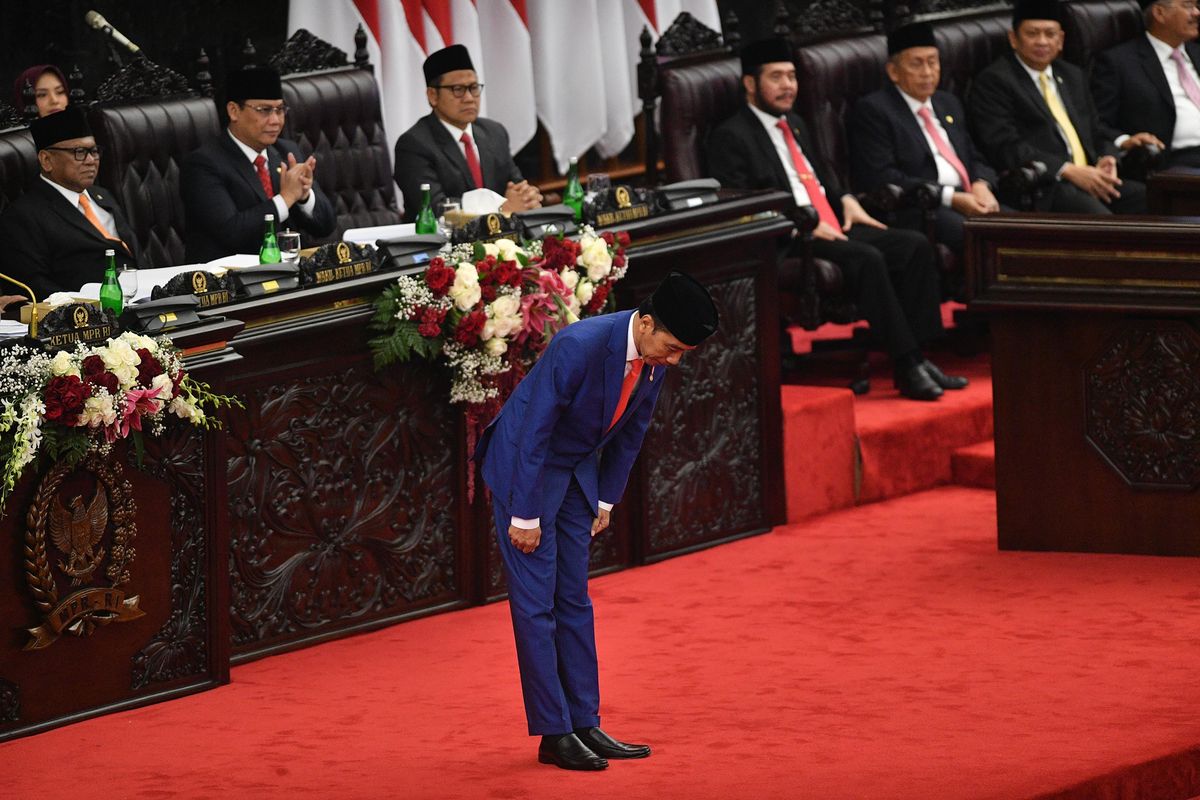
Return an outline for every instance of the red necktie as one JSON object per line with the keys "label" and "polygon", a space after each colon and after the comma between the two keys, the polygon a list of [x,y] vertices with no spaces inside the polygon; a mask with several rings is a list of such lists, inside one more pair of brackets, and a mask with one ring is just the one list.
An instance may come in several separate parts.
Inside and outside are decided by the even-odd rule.
{"label": "red necktie", "polygon": [[819,220],[836,229],[840,230],[841,226],[813,171],[801,151],[786,120],[781,118],[777,121],[776,126],[782,131],[790,153],[794,167],[801,183],[808,195],[812,205],[818,212]]}
{"label": "red necktie", "polygon": [[475,188],[483,188],[483,180],[480,163],[477,157],[471,136],[464,131],[460,139],[464,146],[465,150],[465,157],[470,171],[475,184]]}
{"label": "red necktie", "polygon": [[272,198],[275,192],[274,191],[271,180],[266,168],[266,160],[264,156],[260,154],[255,158],[254,163],[258,177],[268,199]]}
{"label": "red necktie", "polygon": [[930,110],[927,106],[923,106],[918,109],[918,115],[922,120],[926,131],[932,140],[938,152],[957,172],[962,183],[962,190],[969,192],[971,188],[971,183],[965,167],[954,151],[941,135],[937,127],[933,122]]}
{"label": "red necktie", "polygon": [[629,361],[630,369],[623,381],[619,400],[607,430],[611,429],[621,417],[626,408],[643,366],[643,361],[640,357]]}

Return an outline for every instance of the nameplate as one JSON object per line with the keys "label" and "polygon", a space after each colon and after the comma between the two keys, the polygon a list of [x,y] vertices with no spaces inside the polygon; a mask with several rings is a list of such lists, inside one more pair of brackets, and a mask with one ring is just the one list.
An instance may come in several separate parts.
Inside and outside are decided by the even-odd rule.
{"label": "nameplate", "polygon": [[503,238],[516,239],[519,233],[515,219],[496,213],[491,213],[479,216],[462,226],[454,229],[452,236],[452,243],[457,244],[476,242],[493,242]]}
{"label": "nameplate", "polygon": [[219,276],[205,270],[194,270],[178,274],[161,286],[155,286],[151,293],[152,300],[191,294],[196,297],[202,310],[230,303],[233,298],[230,281],[226,276]]}
{"label": "nameplate", "polygon": [[299,266],[301,281],[306,286],[321,285],[374,273],[379,269],[378,261],[375,256],[375,249],[370,245],[339,242],[324,245],[318,248],[309,256],[300,258]]}
{"label": "nameplate", "polygon": [[650,217],[650,207],[644,203],[611,211],[601,211],[596,213],[595,224],[600,227],[607,227],[612,225]]}
{"label": "nameplate", "polygon": [[318,285],[332,282],[348,278],[356,277],[370,274],[376,271],[375,265],[369,260],[361,260],[326,268],[315,270],[313,274],[313,282]]}
{"label": "nameplate", "polygon": [[71,348],[80,343],[91,344],[103,342],[112,337],[117,329],[114,314],[97,306],[85,303],[72,303],[52,309],[39,323],[39,333],[38,340],[45,350],[58,350]]}
{"label": "nameplate", "polygon": [[624,185],[618,185],[594,196],[585,206],[585,217],[598,227],[606,227],[616,224],[625,223],[650,217],[652,213],[649,196],[645,190],[637,189]]}

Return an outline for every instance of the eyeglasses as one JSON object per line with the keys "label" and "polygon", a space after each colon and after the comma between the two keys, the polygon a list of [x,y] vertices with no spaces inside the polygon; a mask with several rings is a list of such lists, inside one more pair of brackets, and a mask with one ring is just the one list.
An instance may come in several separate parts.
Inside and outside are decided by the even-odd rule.
{"label": "eyeglasses", "polygon": [[450,90],[455,98],[463,98],[468,91],[472,97],[478,97],[483,89],[485,84],[477,83],[469,84],[441,85],[433,86],[433,88]]}
{"label": "eyeglasses", "polygon": [[98,146],[86,147],[60,147],[50,146],[41,149],[71,153],[76,161],[81,162],[85,161],[88,156],[99,159],[103,150]]}
{"label": "eyeglasses", "polygon": [[242,107],[250,109],[260,116],[267,117],[276,114],[282,118],[286,115],[288,108],[285,103],[277,106],[260,105],[254,106],[241,103]]}

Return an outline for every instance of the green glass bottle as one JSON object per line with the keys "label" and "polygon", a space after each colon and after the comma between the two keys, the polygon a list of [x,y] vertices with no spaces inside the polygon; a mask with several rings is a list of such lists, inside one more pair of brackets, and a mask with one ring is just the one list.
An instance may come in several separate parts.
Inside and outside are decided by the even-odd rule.
{"label": "green glass bottle", "polygon": [[276,235],[275,226],[275,219],[273,214],[265,214],[265,228],[264,235],[259,255],[261,264],[269,264],[280,263],[282,259]]}
{"label": "green glass bottle", "polygon": [[107,249],[105,253],[107,264],[99,294],[100,303],[101,307],[112,311],[114,315],[120,315],[123,309],[123,294],[118,280],[115,253],[114,249]]}
{"label": "green glass bottle", "polygon": [[575,223],[582,222],[582,216],[584,197],[584,191],[579,179],[578,158],[571,157],[566,186],[563,195],[563,203],[573,209]]}
{"label": "green glass bottle", "polygon": [[438,232],[438,225],[432,207],[430,183],[422,183],[420,187],[422,194],[422,203],[415,224],[415,233],[420,234],[432,234]]}

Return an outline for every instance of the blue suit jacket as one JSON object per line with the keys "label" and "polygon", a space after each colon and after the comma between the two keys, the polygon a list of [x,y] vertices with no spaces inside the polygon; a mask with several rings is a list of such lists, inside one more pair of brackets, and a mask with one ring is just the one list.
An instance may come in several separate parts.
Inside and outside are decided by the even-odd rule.
{"label": "blue suit jacket", "polygon": [[624,372],[631,310],[581,320],[558,332],[533,368],[508,399],[500,413],[484,433],[476,449],[475,460],[482,465],[484,480],[508,515],[526,518],[554,518],[573,476],[577,480],[593,510],[599,500],[615,504],[621,500],[633,462],[638,454],[666,373],[665,367],[645,368],[622,417],[610,430],[606,430],[618,403]]}

